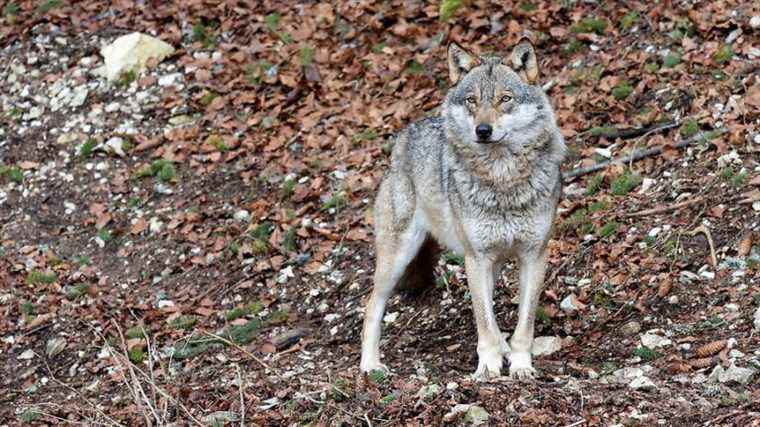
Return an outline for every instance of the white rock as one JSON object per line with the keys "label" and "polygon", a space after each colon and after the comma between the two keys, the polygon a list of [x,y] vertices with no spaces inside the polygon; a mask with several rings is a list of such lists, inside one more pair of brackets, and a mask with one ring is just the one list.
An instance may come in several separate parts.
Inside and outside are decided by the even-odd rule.
{"label": "white rock", "polygon": [[753,16],[752,16],[749,22],[751,28],[755,29],[760,28],[760,15],[755,15]]}
{"label": "white rock", "polygon": [[639,194],[647,193],[656,182],[656,180],[654,179],[649,178],[645,178],[642,180],[641,189],[639,190]]}
{"label": "white rock", "polygon": [[40,117],[43,113],[43,109],[39,107],[36,106],[31,108],[24,118],[27,120],[33,120]]}
{"label": "white rock", "polygon": [[48,357],[52,357],[60,353],[66,348],[67,342],[64,338],[59,337],[55,337],[47,341],[46,348],[46,353]]}
{"label": "white rock", "polygon": [[594,150],[596,154],[597,154],[608,159],[612,157],[612,153],[610,149],[604,148],[595,148]]}
{"label": "white rock", "polygon": [[176,305],[170,300],[162,299],[157,303],[159,310],[160,308],[169,307],[173,307]]}
{"label": "white rock", "polygon": [[629,384],[629,387],[633,389],[637,389],[650,390],[655,388],[655,384],[647,377],[642,375],[633,379]]}
{"label": "white rock", "polygon": [[631,335],[638,334],[641,330],[641,326],[639,322],[634,321],[630,321],[623,325],[620,330],[625,335]]}
{"label": "white rock", "polygon": [[115,154],[120,157],[124,157],[125,153],[123,149],[124,141],[121,137],[115,136],[107,140],[105,143],[106,148],[108,152]]}
{"label": "white rock", "polygon": [[578,308],[575,303],[576,297],[572,294],[570,294],[564,298],[561,302],[560,307],[564,312],[570,313],[574,312],[578,310]]}
{"label": "white rock", "polygon": [[168,86],[176,84],[176,83],[180,78],[181,80],[182,74],[180,73],[173,73],[171,74],[165,75],[159,78],[158,81],[159,86],[165,87]]}
{"label": "white rock", "polygon": [[486,424],[490,416],[486,410],[480,406],[469,404],[456,404],[443,418],[443,422],[450,423],[457,421],[464,415],[464,423],[477,426],[478,425]]}
{"label": "white rock", "polygon": [[713,272],[708,270],[704,270],[699,273],[699,275],[709,280],[713,280],[715,277],[715,273]]}
{"label": "white rock", "polygon": [[20,354],[18,357],[19,360],[30,360],[35,357],[35,354],[33,350],[29,349],[27,349],[27,350]]}
{"label": "white rock", "polygon": [[336,320],[340,318],[340,316],[339,314],[331,313],[324,316],[324,320],[329,323],[331,323]]}
{"label": "white rock", "polygon": [[249,222],[251,217],[250,214],[247,210],[238,210],[238,211],[234,213],[233,218],[238,221],[243,222]]}
{"label": "white rock", "polygon": [[754,318],[753,323],[755,329],[759,331],[760,331],[760,305],[756,310],[754,314]]}
{"label": "white rock", "polygon": [[149,229],[151,233],[155,234],[161,231],[163,224],[157,217],[151,217],[149,221]]}
{"label": "white rock", "polygon": [[282,284],[286,283],[290,278],[294,278],[293,266],[291,265],[286,267],[281,270],[280,271],[277,278],[277,283]]}
{"label": "white rock", "polygon": [[86,86],[82,85],[74,89],[74,93],[69,102],[70,107],[78,107],[84,104],[88,95],[88,90]]}
{"label": "white rock", "polygon": [[399,315],[399,312],[393,312],[386,314],[383,319],[384,323],[385,323],[389,324],[394,322],[398,319]]}
{"label": "white rock", "polygon": [[729,303],[724,306],[725,309],[730,312],[737,312],[739,311],[739,307],[737,304],[733,303]]}
{"label": "white rock", "polygon": [[666,346],[672,344],[672,341],[669,339],[656,334],[651,333],[647,333],[641,336],[641,341],[642,345],[648,348],[653,349],[660,347]]}
{"label": "white rock", "polygon": [[744,368],[738,367],[732,362],[728,369],[724,369],[721,365],[717,365],[707,379],[711,382],[721,382],[719,383],[735,382],[747,385],[756,372],[756,370],[751,368]]}
{"label": "white rock", "polygon": [[110,81],[114,81],[118,80],[122,73],[129,71],[141,72],[145,67],[148,60],[155,58],[159,62],[173,53],[176,50],[170,45],[154,37],[137,32],[119,37],[115,41],[101,49],[101,54],[104,58],[105,62],[104,76]]}
{"label": "white rock", "polygon": [[535,338],[531,350],[532,356],[537,356],[548,355],[560,350],[562,346],[560,338],[555,336],[543,336]]}

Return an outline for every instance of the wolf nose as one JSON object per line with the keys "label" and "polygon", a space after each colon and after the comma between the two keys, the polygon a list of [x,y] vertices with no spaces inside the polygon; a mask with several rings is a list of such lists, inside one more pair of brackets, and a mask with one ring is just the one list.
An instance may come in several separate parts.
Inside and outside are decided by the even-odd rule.
{"label": "wolf nose", "polygon": [[486,139],[490,137],[492,133],[493,130],[491,125],[487,124],[479,124],[476,128],[476,135],[481,139]]}

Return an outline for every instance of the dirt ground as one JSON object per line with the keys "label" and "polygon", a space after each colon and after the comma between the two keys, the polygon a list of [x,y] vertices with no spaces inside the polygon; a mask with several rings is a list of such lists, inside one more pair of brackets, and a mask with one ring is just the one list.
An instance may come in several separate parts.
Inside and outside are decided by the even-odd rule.
{"label": "dirt ground", "polygon": [[[760,83],[758,74],[760,10],[750,2],[466,2],[447,16],[449,2],[360,1],[327,3],[264,1],[112,2],[4,1],[0,25],[0,425],[564,425],[760,425]],[[563,168],[566,176],[535,333],[558,346],[533,360],[539,377],[522,383],[505,377],[482,383],[469,378],[477,366],[476,335],[462,259],[444,250],[435,269],[435,283],[418,293],[393,296],[384,323],[382,351],[391,375],[363,375],[358,368],[363,307],[371,286],[374,259],[371,204],[388,160],[390,135],[412,121],[432,113],[447,90],[446,45],[453,40],[477,52],[506,53],[525,31],[530,31],[541,63],[542,79],[571,152]],[[101,46],[135,30],[151,34],[175,46],[177,52],[146,70],[108,83],[98,72]],[[507,264],[495,292],[497,319],[506,333],[516,324],[516,270]],[[573,176],[573,171],[654,146],[663,148],[658,154]]]}

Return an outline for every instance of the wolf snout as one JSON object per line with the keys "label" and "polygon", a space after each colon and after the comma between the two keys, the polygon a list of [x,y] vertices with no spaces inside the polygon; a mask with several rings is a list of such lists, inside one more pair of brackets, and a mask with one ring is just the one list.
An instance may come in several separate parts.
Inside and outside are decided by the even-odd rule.
{"label": "wolf snout", "polygon": [[493,132],[493,127],[489,124],[481,123],[476,127],[475,131],[478,138],[478,142],[487,142],[491,136]]}

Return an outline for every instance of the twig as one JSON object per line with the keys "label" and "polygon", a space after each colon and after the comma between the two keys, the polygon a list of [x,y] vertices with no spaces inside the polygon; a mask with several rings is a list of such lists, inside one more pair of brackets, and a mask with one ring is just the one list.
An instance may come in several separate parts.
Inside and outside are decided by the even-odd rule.
{"label": "twig", "polygon": [[648,216],[668,212],[703,202],[705,197],[699,196],[692,199],[670,205],[661,207],[655,208],[646,209],[641,211],[629,213],[624,215],[626,217],[637,217]]}
{"label": "twig", "polygon": [[248,356],[259,364],[266,369],[274,373],[278,377],[282,379],[282,377],[279,372],[270,366],[265,362],[247,350],[235,343],[218,335],[205,331],[204,334],[219,340],[229,345],[234,347]]}
{"label": "twig", "polygon": [[364,419],[367,423],[368,427],[372,427],[372,424],[368,416],[368,413],[365,413],[364,415]]}
{"label": "twig", "polygon": [[[612,165],[630,163],[662,153],[665,147],[662,146],[655,147],[643,150],[634,150],[631,154],[602,162],[586,167],[578,168],[565,173],[562,176],[565,181],[604,169]],[[682,148],[706,139],[701,135],[684,140],[673,145],[672,148]],[[726,132],[721,130],[720,134]]]}
{"label": "twig", "polygon": [[712,264],[713,268],[717,268],[717,260],[712,237],[710,232],[708,228],[704,224],[700,224],[700,225],[689,233],[692,237],[693,236],[701,232],[706,236],[709,245],[711,257]]}
{"label": "twig", "polygon": [[245,426],[245,409],[244,392],[243,388],[244,388],[243,380],[241,371],[240,366],[236,363],[236,368],[239,388],[239,392],[241,409],[241,413],[240,426],[243,427]]}
{"label": "twig", "polygon": [[564,427],[573,427],[586,423],[586,420],[580,420],[566,426]]}

